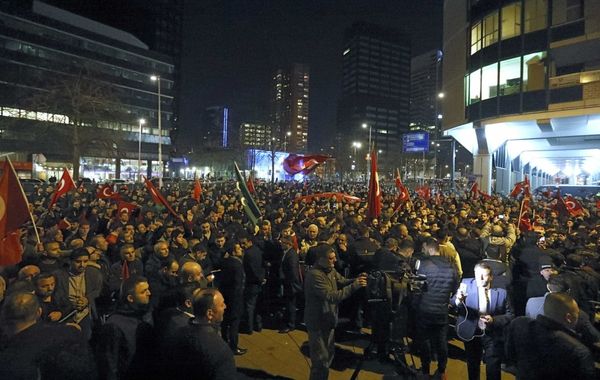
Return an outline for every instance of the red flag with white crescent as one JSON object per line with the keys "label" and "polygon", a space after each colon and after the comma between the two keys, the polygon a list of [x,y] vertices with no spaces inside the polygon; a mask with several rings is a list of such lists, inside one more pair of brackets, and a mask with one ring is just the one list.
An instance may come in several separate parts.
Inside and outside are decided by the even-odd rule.
{"label": "red flag with white crescent", "polygon": [[52,207],[61,196],[67,194],[71,190],[76,188],[75,184],[71,176],[66,168],[64,168],[61,178],[57,184],[53,196],[49,205],[49,209],[53,208]]}
{"label": "red flag with white crescent", "polygon": [[172,215],[178,219],[181,217],[176,213],[168,202],[160,192],[159,190],[155,188],[151,181],[144,177],[146,187],[153,199],[156,204],[160,204],[167,208],[167,209]]}
{"label": "red flag with white crescent", "polygon": [[120,213],[124,211],[127,211],[130,215],[136,208],[140,207],[136,205],[122,200],[120,199],[117,204],[118,206],[118,212]]}
{"label": "red flag with white crescent", "polygon": [[254,194],[256,191],[254,185],[254,177],[253,172],[250,172],[250,173],[247,180],[246,185],[250,193]]}
{"label": "red flag with white crescent", "polygon": [[3,166],[2,177],[0,180],[0,265],[5,266],[16,264],[21,261],[22,248],[20,242],[20,236],[19,227],[29,219],[29,212],[27,200],[24,198],[20,183],[10,162],[6,160]]}
{"label": "red flag with white crescent", "polygon": [[106,198],[115,199],[120,199],[120,194],[113,191],[112,186],[108,184],[104,184],[104,185],[99,186],[97,190],[97,198],[100,199],[108,199]]}
{"label": "red flag with white crescent", "polygon": [[584,215],[584,211],[583,207],[576,199],[569,195],[570,196],[566,196],[563,200],[564,205],[566,208],[569,214],[570,215],[575,217]]}
{"label": "red flag with white crescent", "polygon": [[530,202],[532,202],[528,196],[525,196],[521,203],[519,219],[518,224],[518,228],[522,231],[530,231],[533,227],[531,221],[531,216],[532,211]]}
{"label": "red flag with white crescent", "polygon": [[429,186],[427,185],[419,187],[414,191],[419,195],[419,197],[427,201],[430,200],[431,196],[431,190]]}

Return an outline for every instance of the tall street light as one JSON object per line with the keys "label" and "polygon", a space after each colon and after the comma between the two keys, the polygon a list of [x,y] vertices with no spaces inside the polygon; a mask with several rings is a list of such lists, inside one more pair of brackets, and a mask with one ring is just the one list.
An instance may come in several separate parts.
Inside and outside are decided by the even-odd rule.
{"label": "tall street light", "polygon": [[370,178],[370,165],[369,165],[371,158],[370,153],[371,155],[371,150],[373,149],[371,140],[372,132],[372,127],[366,123],[363,123],[361,128],[366,129],[368,126],[369,131],[368,144],[366,159],[368,163],[366,173],[367,171],[367,178]]}
{"label": "tall street light", "polygon": [[139,127],[138,156],[138,179],[141,183],[142,176],[141,171],[141,152],[142,132],[142,127],[145,123],[145,119],[141,118],[139,120]]}
{"label": "tall street light", "polygon": [[360,149],[362,147],[362,143],[360,142],[355,142],[357,141],[353,142],[352,141],[352,146],[354,149],[354,159],[357,163],[358,166],[357,155],[357,149]]}
{"label": "tall street light", "polygon": [[290,138],[292,133],[291,131],[287,131],[284,137],[284,149],[283,149],[286,153],[287,151],[287,142],[288,138]]}
{"label": "tall street light", "polygon": [[158,149],[159,171],[158,175],[159,179],[159,188],[162,188],[163,183],[162,179],[163,175],[162,147],[162,129],[161,118],[162,120],[161,113],[161,80],[160,76],[153,75],[149,78],[153,81],[157,82],[158,96],[158,126],[159,138]]}

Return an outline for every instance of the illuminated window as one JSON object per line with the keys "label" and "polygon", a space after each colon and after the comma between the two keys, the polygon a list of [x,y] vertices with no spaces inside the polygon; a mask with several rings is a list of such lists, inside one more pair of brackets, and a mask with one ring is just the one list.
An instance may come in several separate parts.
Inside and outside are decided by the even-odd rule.
{"label": "illuminated window", "polygon": [[508,95],[520,92],[521,76],[521,57],[517,57],[511,59],[505,60],[500,63],[500,75],[499,88],[500,88],[499,95]]}
{"label": "illuminated window", "polygon": [[498,34],[499,21],[498,12],[496,11],[489,15],[484,18],[483,23],[483,43],[482,47],[484,48],[498,42]]}
{"label": "illuminated window", "polygon": [[502,40],[514,37],[520,35],[521,31],[521,1],[513,4],[506,6],[502,8]]}
{"label": "illuminated window", "polygon": [[481,77],[481,91],[482,89],[481,98],[483,100],[497,96],[498,88],[498,65],[499,64],[496,63],[483,67]]}
{"label": "illuminated window", "polygon": [[539,30],[546,28],[547,24],[547,20],[548,0],[525,0],[524,15],[524,29],[525,33],[531,32]]}
{"label": "illuminated window", "polygon": [[481,20],[471,27],[471,55],[475,53],[481,49],[482,29],[482,25]]}
{"label": "illuminated window", "polygon": [[545,79],[546,73],[545,62],[546,52],[540,52],[527,55],[523,57],[523,91],[528,91],[541,90],[545,88]]}
{"label": "illuminated window", "polygon": [[481,70],[477,70],[471,74],[469,80],[469,104],[472,104],[481,100]]}

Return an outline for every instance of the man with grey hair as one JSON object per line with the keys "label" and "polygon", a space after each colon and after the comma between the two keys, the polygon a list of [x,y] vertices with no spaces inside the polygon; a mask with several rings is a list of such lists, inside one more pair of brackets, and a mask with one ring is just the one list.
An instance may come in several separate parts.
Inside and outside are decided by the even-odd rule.
{"label": "man with grey hair", "polygon": [[578,339],[574,329],[580,314],[578,305],[572,297],[566,293],[555,292],[547,295],[544,304],[544,314],[539,316],[534,320],[527,317],[520,317],[514,320],[508,327],[505,348],[507,358],[517,364],[517,380],[524,379],[530,380],[573,379],[583,380],[588,379],[597,379],[598,374],[595,368],[594,359],[588,348],[582,343]]}
{"label": "man with grey hair", "polygon": [[308,332],[311,362],[310,380],[328,379],[329,368],[333,360],[335,347],[334,332],[338,318],[338,306],[340,302],[362,287],[367,287],[367,275],[363,272],[354,280],[345,278],[334,269],[336,258],[335,250],[328,244],[319,244],[316,248],[316,263],[307,274],[305,282],[305,321]]}

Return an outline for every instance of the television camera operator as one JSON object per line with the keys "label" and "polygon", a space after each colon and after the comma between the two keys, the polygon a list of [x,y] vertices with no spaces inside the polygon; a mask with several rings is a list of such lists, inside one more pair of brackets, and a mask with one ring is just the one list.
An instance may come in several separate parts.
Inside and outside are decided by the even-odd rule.
{"label": "television camera operator", "polygon": [[[390,299],[384,293],[380,299],[370,299],[372,327],[373,341],[377,348],[377,354],[380,360],[388,360],[393,343],[403,347],[402,339],[407,335],[407,329],[409,308],[408,285],[402,280],[411,278],[414,274],[414,263],[412,257],[414,250],[414,243],[409,240],[405,240],[400,243],[394,238],[388,238],[384,246],[375,253],[373,262],[374,272],[385,272],[392,283],[389,284],[391,295]],[[372,282],[369,287],[373,286]]]}

